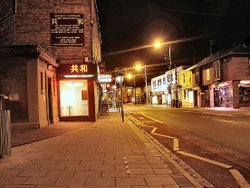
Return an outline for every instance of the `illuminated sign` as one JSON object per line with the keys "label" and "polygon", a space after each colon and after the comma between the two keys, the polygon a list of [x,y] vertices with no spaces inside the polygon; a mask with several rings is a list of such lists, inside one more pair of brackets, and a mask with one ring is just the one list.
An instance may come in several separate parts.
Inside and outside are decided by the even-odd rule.
{"label": "illuminated sign", "polygon": [[110,74],[100,74],[98,77],[99,82],[102,83],[108,83],[112,82],[112,75]]}
{"label": "illuminated sign", "polygon": [[243,80],[239,82],[241,83],[239,84],[250,84],[250,80]]}
{"label": "illuminated sign", "polygon": [[51,40],[51,44],[57,46],[82,46],[84,43],[84,21],[83,14],[50,14],[50,24]]}
{"label": "illuminated sign", "polygon": [[92,79],[96,79],[97,73],[97,68],[96,64],[88,63],[84,63],[86,64],[62,64],[58,67],[57,74],[59,78],[81,78]]}
{"label": "illuminated sign", "polygon": [[80,65],[76,64],[72,64],[71,67],[71,73],[80,73],[78,72],[83,73],[87,73],[88,72],[88,68],[87,64],[82,64]]}

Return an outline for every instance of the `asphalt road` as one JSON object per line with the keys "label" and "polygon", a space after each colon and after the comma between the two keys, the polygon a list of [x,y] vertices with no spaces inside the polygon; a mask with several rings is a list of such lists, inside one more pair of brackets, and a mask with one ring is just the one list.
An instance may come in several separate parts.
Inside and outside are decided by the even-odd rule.
{"label": "asphalt road", "polygon": [[223,116],[218,113],[218,115],[213,115],[195,111],[191,111],[178,109],[167,109],[151,107],[146,107],[141,105],[133,106],[126,106],[126,109],[131,112],[135,112],[142,113],[155,119],[164,122],[169,127],[181,130],[187,131],[192,134],[206,139],[221,145],[237,151],[241,152],[250,156],[250,117],[248,116],[234,115],[236,116]]}
{"label": "asphalt road", "polygon": [[[143,123],[143,129],[149,133],[152,131],[152,127],[157,127],[156,133],[178,138],[180,143],[180,150],[189,153],[226,164],[239,171],[248,182],[250,182],[250,117],[245,115],[223,115],[218,112],[218,114],[210,114],[199,111],[193,111],[181,109],[147,107],[143,105],[126,105],[125,108],[126,113],[130,113],[134,118]],[[217,187],[235,188],[240,186],[229,172],[229,170],[221,167],[197,160],[191,157],[184,156],[177,154],[180,158],[187,163]],[[169,149],[172,149],[172,143],[167,139],[153,134],[154,137]]]}

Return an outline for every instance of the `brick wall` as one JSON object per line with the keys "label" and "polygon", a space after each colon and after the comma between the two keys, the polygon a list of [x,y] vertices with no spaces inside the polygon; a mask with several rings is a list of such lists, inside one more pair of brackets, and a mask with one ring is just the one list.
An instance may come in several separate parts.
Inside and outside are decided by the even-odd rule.
{"label": "brick wall", "polygon": [[7,95],[17,93],[19,95],[19,99],[18,101],[14,101],[6,102],[5,108],[10,109],[12,122],[15,123],[27,121],[28,117],[27,110],[28,112],[27,101],[27,92],[26,71],[26,65],[22,65],[25,61],[29,61],[28,59],[24,61],[24,58],[20,58],[16,57],[6,59],[1,57],[0,62],[1,65],[0,70],[1,74],[0,79],[0,93]]}
{"label": "brick wall", "polygon": [[[10,44],[17,44],[21,45],[26,44],[38,44],[58,59],[60,59],[60,63],[83,63],[86,56],[87,57],[92,60],[92,35],[97,34],[92,32],[91,15],[91,4],[93,4],[94,0],[31,0],[17,0],[17,14],[14,21],[14,31],[10,41],[7,42]],[[50,13],[79,13],[84,14],[84,45],[76,47],[51,46],[50,35]],[[95,13],[93,16],[97,19]],[[94,32],[98,32],[95,28]],[[92,7],[95,11],[94,7]]]}
{"label": "brick wall", "polygon": [[233,57],[229,59],[223,64],[223,73],[224,80],[249,80],[250,78],[248,63],[248,57]]}

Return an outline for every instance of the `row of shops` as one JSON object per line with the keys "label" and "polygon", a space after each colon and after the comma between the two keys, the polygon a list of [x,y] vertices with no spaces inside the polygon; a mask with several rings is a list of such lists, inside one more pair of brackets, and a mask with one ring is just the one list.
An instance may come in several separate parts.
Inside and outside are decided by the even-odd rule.
{"label": "row of shops", "polygon": [[[237,108],[250,106],[250,49],[245,45],[241,45],[232,49],[209,56],[194,66],[187,68],[179,67],[176,69],[171,70],[160,76],[153,78],[151,81],[152,104],[162,104],[174,107],[226,107]],[[168,79],[171,74],[173,78],[177,75],[176,79]]]}

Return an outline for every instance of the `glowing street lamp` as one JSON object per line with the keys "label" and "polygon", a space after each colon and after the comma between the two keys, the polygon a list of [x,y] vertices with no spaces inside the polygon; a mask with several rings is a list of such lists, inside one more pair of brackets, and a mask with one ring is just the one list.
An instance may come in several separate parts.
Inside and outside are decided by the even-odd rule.
{"label": "glowing street lamp", "polygon": [[139,71],[140,70],[142,69],[142,66],[139,64],[138,63],[135,67],[135,69]]}
{"label": "glowing street lamp", "polygon": [[[169,65],[168,70],[170,71],[172,68],[172,49],[169,43],[168,48],[168,58],[164,57],[164,60],[167,60],[165,61],[169,60]],[[162,44],[160,41],[155,41],[157,42],[153,42],[155,43],[153,44],[155,48],[159,48],[163,45]],[[170,98],[171,104],[172,102],[172,93],[171,91]],[[177,95],[177,88],[176,90],[176,98],[178,98]],[[174,72],[176,76],[176,67],[174,71]],[[177,77],[176,79],[176,85],[177,83]],[[172,85],[172,81],[171,79],[171,83]],[[164,44],[166,44],[165,42]],[[176,88],[178,87],[174,87]],[[172,107],[172,104],[171,105]]]}
{"label": "glowing street lamp", "polygon": [[155,48],[159,48],[163,45],[162,44],[160,41],[155,41],[157,42],[153,42],[155,43],[153,44]]}
{"label": "glowing street lamp", "polygon": [[134,76],[133,75],[129,73],[126,77],[129,79],[130,79]]}

